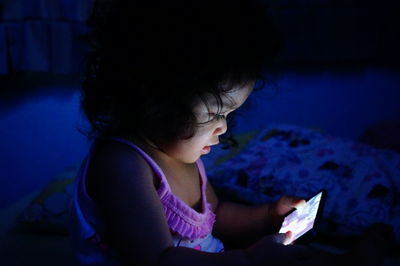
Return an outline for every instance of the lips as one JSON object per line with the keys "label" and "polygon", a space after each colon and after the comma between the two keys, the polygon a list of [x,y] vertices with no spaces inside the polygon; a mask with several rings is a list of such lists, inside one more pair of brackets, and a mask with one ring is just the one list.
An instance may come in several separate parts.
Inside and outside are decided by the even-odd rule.
{"label": "lips", "polygon": [[209,153],[211,150],[211,146],[213,146],[219,144],[219,141],[215,142],[217,143],[213,143],[209,145],[203,147],[202,149],[202,153],[205,154]]}
{"label": "lips", "polygon": [[211,147],[210,146],[206,146],[202,148],[202,153],[205,154],[209,153],[211,151]]}

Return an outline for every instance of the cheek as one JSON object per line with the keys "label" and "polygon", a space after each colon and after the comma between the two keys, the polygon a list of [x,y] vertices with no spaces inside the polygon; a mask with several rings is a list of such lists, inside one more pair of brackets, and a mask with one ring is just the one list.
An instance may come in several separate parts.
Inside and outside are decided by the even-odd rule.
{"label": "cheek", "polygon": [[197,129],[197,131],[195,133],[194,138],[198,139],[200,141],[206,139],[210,136],[212,136],[212,135],[215,130],[215,125],[214,127],[213,123],[208,124],[210,125],[203,126]]}

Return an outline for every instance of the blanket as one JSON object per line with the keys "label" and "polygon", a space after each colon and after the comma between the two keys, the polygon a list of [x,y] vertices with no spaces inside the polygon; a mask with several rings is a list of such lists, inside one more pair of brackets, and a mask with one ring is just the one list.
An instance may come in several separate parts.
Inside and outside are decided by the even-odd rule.
{"label": "blanket", "polygon": [[327,196],[321,221],[320,230],[327,234],[338,236],[347,236],[358,235],[367,227],[373,223],[381,222],[393,225],[398,241],[400,237],[400,154],[388,149],[377,149],[362,143],[330,135],[319,131],[291,125],[271,125],[252,135],[233,156],[229,156],[229,152],[219,149],[212,157],[203,159],[208,167],[208,176],[211,183],[222,196],[248,204],[258,204],[276,200],[283,195],[294,195],[307,198],[324,188],[327,192]]}

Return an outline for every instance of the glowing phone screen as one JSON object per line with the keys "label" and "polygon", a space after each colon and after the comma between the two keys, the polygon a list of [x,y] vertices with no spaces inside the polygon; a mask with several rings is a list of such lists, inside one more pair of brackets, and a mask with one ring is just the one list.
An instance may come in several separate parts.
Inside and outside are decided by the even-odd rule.
{"label": "glowing phone screen", "polygon": [[305,206],[301,209],[297,209],[293,212],[287,216],[285,218],[279,233],[285,233],[288,231],[292,231],[292,237],[288,243],[283,243],[286,245],[291,243],[307,232],[313,228],[314,224],[318,211],[319,206],[322,196],[322,191],[307,201]]}

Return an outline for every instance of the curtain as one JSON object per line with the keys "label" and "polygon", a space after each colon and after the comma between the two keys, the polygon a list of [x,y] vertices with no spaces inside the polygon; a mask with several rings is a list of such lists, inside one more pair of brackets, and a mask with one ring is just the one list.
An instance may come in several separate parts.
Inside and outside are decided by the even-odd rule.
{"label": "curtain", "polygon": [[88,31],[85,22],[90,13],[93,0],[0,0],[0,74],[8,74],[18,72],[32,72],[77,73],[82,71],[84,64],[84,56],[87,50],[87,46],[81,37]]}

